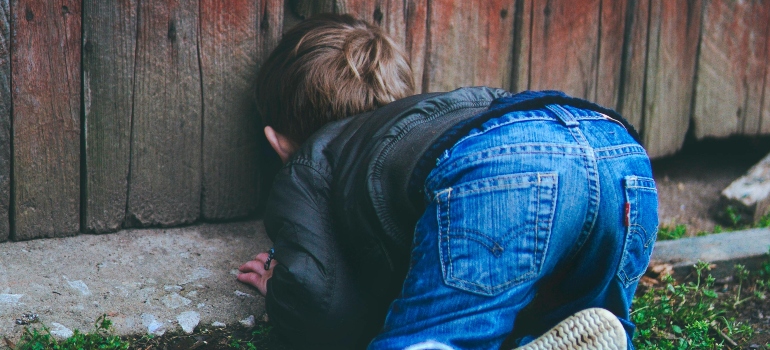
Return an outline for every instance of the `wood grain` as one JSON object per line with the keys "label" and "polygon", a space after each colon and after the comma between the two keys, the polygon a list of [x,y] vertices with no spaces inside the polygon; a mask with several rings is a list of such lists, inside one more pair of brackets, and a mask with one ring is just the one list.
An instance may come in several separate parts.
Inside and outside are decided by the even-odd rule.
{"label": "wood grain", "polygon": [[78,233],[80,220],[80,73],[81,51],[81,1],[63,0],[44,2],[29,0],[14,0],[11,4],[11,11],[15,14],[12,25],[13,39],[12,63],[13,89],[14,196],[15,230],[12,239],[19,240],[43,237],[64,236]]}
{"label": "wood grain", "polygon": [[644,97],[647,60],[647,45],[650,5],[650,0],[627,0],[626,4],[624,32],[624,45],[621,66],[621,82],[618,89],[618,101],[615,107],[639,132],[643,132]]}
{"label": "wood grain", "polygon": [[199,23],[199,1],[164,0],[139,2],[133,120],[127,215],[127,224],[133,226],[169,226],[193,222],[199,217],[201,198],[201,147],[202,111],[200,69],[198,57]]}
{"label": "wood grain", "polygon": [[514,2],[500,0],[488,1],[476,0],[472,1],[428,0],[428,35],[422,86],[423,91],[449,91],[463,86],[480,85],[506,88],[510,86],[510,66],[513,43]]}
{"label": "wood grain", "polygon": [[621,68],[623,60],[625,26],[629,0],[602,0],[600,4],[600,12],[598,58],[598,63],[596,81],[596,90],[593,102],[614,109],[618,106],[622,73]]}
{"label": "wood grain", "polygon": [[698,72],[693,120],[695,128],[695,137],[702,138],[711,136],[722,137],[734,134],[755,134],[766,128],[761,125],[761,99],[767,63],[767,38],[770,8],[765,1],[748,1],[714,0],[707,1],[704,7],[703,27],[698,64]]}
{"label": "wood grain", "polygon": [[10,233],[9,211],[10,197],[11,140],[10,133],[11,109],[11,96],[10,39],[11,18],[10,13],[10,9],[8,0],[0,0],[0,242],[6,241]]}
{"label": "wood grain", "polygon": [[130,144],[136,44],[137,16],[137,0],[110,2],[96,0],[84,0],[83,5],[84,18],[83,45],[83,90],[85,134],[85,168],[83,222],[84,231],[98,233],[116,231],[121,228],[125,220],[130,158]]}
{"label": "wood grain", "polygon": [[651,4],[650,19],[644,111],[643,142],[649,154],[653,157],[658,157],[672,154],[681,148],[690,125],[692,95],[694,88],[695,67],[697,54],[697,44],[701,26],[702,5],[700,0],[679,1],[653,0]]}
{"label": "wood grain", "polygon": [[531,57],[529,71],[530,79],[529,88],[534,90],[553,89],[561,90],[570,95],[591,100],[596,100],[599,54],[601,10],[601,0],[588,0],[576,2],[568,0],[554,0],[550,1],[533,1],[531,41]]}
{"label": "wood grain", "polygon": [[253,103],[254,98],[252,88],[259,66],[279,40],[282,23],[282,5],[279,1],[215,0],[201,0],[201,67],[203,86],[204,115],[203,148],[203,180],[201,211],[204,219],[228,219],[242,217],[254,214],[259,200],[259,166],[260,160],[259,143],[262,133]]}

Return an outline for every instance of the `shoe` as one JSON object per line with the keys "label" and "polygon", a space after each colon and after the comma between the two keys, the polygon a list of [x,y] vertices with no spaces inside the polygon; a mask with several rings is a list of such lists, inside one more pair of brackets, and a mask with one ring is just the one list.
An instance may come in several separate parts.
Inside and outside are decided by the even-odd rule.
{"label": "shoe", "polygon": [[615,315],[605,309],[597,308],[589,308],[576,313],[559,323],[547,332],[528,344],[516,349],[525,350],[575,350],[602,349],[623,350],[627,349],[627,340],[625,330]]}

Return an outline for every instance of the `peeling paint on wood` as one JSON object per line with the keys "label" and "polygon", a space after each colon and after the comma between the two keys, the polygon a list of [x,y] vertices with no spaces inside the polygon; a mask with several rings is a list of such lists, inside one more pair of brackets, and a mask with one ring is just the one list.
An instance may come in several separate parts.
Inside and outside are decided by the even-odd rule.
{"label": "peeling paint on wood", "polygon": [[80,100],[81,28],[81,2],[73,0],[63,0],[44,2],[29,0],[14,0],[11,4],[12,14],[13,49],[11,53],[13,114],[15,232],[12,238],[16,240],[71,235],[79,233],[80,215]]}

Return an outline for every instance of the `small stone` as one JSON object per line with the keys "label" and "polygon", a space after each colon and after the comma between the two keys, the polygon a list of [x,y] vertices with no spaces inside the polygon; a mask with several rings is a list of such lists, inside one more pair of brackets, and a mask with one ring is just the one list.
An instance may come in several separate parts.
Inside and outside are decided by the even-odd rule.
{"label": "small stone", "polygon": [[253,328],[255,325],[255,319],[254,315],[251,315],[245,319],[239,321],[240,324],[247,328]]}
{"label": "small stone", "polygon": [[195,327],[199,324],[200,320],[200,314],[194,311],[186,311],[177,316],[177,320],[179,324],[182,328],[185,333],[189,334],[193,333]]}
{"label": "small stone", "polygon": [[173,309],[179,308],[179,307],[188,305],[192,302],[191,300],[181,296],[176,293],[172,293],[161,298],[161,302],[167,307]]}
{"label": "small stone", "polygon": [[82,295],[87,296],[91,295],[91,293],[88,287],[84,282],[80,280],[72,281],[67,280],[67,282],[71,288],[72,288],[80,292]]}
{"label": "small stone", "polygon": [[226,326],[226,324],[222,322],[216,321],[211,324],[212,327],[221,328],[227,327]]}
{"label": "small stone", "polygon": [[233,293],[237,296],[240,297],[250,298],[254,298],[255,297],[251,294],[247,293],[237,290]]}
{"label": "small stone", "polygon": [[24,294],[0,294],[0,303],[9,304],[18,304],[21,298]]}
{"label": "small stone", "polygon": [[57,338],[62,339],[66,339],[71,337],[74,335],[73,331],[69,329],[60,323],[52,322],[51,325],[50,334]]}
{"label": "small stone", "polygon": [[165,329],[163,323],[157,321],[154,315],[145,313],[141,315],[143,325],[147,327],[148,333],[154,335],[161,336],[165,333]]}
{"label": "small stone", "polygon": [[165,291],[172,292],[178,292],[182,290],[183,288],[183,287],[176,285],[165,285],[164,288]]}
{"label": "small stone", "polygon": [[189,297],[196,297],[197,295],[197,291],[191,291],[186,294],[188,298]]}

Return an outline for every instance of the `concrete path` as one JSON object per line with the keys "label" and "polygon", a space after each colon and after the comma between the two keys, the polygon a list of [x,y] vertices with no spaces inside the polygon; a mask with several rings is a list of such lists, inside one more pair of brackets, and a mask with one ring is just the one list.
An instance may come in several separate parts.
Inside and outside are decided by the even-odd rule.
{"label": "concrete path", "polygon": [[271,246],[260,221],[223,224],[207,224],[171,229],[138,229],[103,235],[81,235],[76,237],[0,243],[0,334],[17,340],[24,326],[16,324],[34,314],[57,335],[66,337],[75,329],[90,331],[99,315],[108,314],[118,334],[162,333],[174,329],[192,329],[198,324],[234,324],[251,316],[260,319],[264,313],[263,299],[256,290],[238,282],[235,277],[238,266]]}
{"label": "concrete path", "polygon": [[[237,266],[272,246],[260,221],[222,224],[205,224],[173,229],[138,229],[103,235],[81,235],[76,237],[0,243],[0,334],[17,340],[23,327],[16,320],[24,321],[26,314],[34,314],[58,336],[67,337],[73,329],[90,330],[95,320],[102,314],[108,314],[118,334],[159,334],[171,330],[191,330],[198,324],[210,325],[235,324],[252,316],[258,320],[264,315],[264,299],[254,290],[236,281]],[[658,242],[653,253],[653,263],[670,263],[680,276],[689,273],[690,267],[700,259],[717,264],[716,275],[730,273],[735,262],[757,265],[765,260],[770,242],[770,229],[758,229],[670,241]]]}

